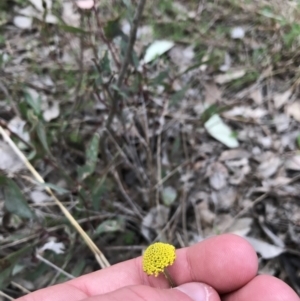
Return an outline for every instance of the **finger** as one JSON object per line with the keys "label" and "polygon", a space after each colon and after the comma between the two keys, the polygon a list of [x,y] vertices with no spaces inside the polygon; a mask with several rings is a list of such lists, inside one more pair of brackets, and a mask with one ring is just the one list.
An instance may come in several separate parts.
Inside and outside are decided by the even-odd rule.
{"label": "finger", "polygon": [[198,283],[189,283],[178,287],[175,289],[160,289],[152,288],[148,286],[141,285],[137,286],[128,286],[109,293],[88,298],[82,301],[121,301],[125,300],[138,301],[200,301],[220,301],[220,298],[216,291],[210,287],[204,284]]}
{"label": "finger", "polygon": [[[239,288],[254,278],[257,272],[257,257],[255,252],[247,241],[235,235],[226,234],[207,239],[191,247],[177,250],[177,257],[174,264],[168,270],[177,285],[179,285],[190,282],[203,282],[213,287],[220,293],[226,293],[235,290]],[[161,275],[156,278],[151,276],[149,277],[142,271],[142,259],[139,257],[87,275],[78,278],[56,286],[35,292],[30,296],[37,299],[21,299],[18,301],[49,301],[53,300],[51,296],[55,292],[57,301],[63,300],[67,300],[71,294],[76,296],[72,300],[74,301],[83,299],[81,294],[78,298],[74,292],[80,291],[87,296],[91,296],[103,294],[116,290],[125,286],[140,285],[148,285],[159,288],[165,288],[169,287],[167,280]]]}
{"label": "finger", "polygon": [[[168,270],[175,283],[178,285],[190,282],[203,282],[213,287],[220,293],[225,293],[236,290],[251,280],[256,275],[258,266],[257,255],[249,243],[244,239],[238,236],[230,234],[226,234],[207,239],[191,247],[177,250],[177,256],[174,263]],[[147,276],[142,269],[142,259],[141,257],[118,264],[106,269],[98,271],[71,281],[73,285],[89,293],[89,295],[96,295],[110,292],[123,286],[144,284],[160,288],[166,288],[170,286],[163,275],[157,277]]]}
{"label": "finger", "polygon": [[275,301],[299,301],[299,298],[295,292],[286,284],[282,281],[274,277],[266,275],[261,275],[256,277],[243,287],[240,289],[223,297],[222,301]]}

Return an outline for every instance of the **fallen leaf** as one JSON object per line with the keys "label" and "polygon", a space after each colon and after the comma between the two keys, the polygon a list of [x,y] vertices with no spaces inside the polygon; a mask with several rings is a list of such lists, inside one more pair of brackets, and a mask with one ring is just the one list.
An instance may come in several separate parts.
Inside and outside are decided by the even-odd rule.
{"label": "fallen leaf", "polygon": [[51,239],[40,248],[38,249],[38,253],[41,253],[45,251],[46,250],[50,250],[57,254],[63,254],[64,252],[65,247],[63,243],[59,242],[58,241],[57,243],[55,238],[49,238]]}
{"label": "fallen leaf", "polygon": [[155,41],[147,48],[143,61],[144,64],[147,64],[168,51],[175,45],[174,42],[165,40],[159,40]]}
{"label": "fallen leaf", "polygon": [[16,134],[24,140],[28,142],[29,142],[30,138],[29,134],[28,132],[24,130],[24,128],[26,124],[26,122],[20,118],[21,117],[16,116],[9,121],[8,126],[9,130]]}
{"label": "fallen leaf", "polygon": [[175,45],[177,46],[172,47],[169,54],[172,61],[180,68],[180,72],[182,72],[188,68],[192,63],[192,61],[195,55],[194,50],[193,51],[194,46],[192,45],[193,46],[184,47],[180,45]]}
{"label": "fallen leaf", "polygon": [[222,114],[226,117],[231,117],[242,116],[243,118],[258,119],[259,119],[267,115],[268,113],[268,111],[260,107],[253,109],[251,107],[243,106],[237,106],[232,109],[225,112]]}
{"label": "fallen leaf", "polygon": [[230,70],[232,62],[231,58],[228,52],[226,52],[224,57],[224,61],[222,65],[220,66],[219,70],[223,72],[228,72],[226,71]]}
{"label": "fallen leaf", "polygon": [[163,203],[167,206],[168,206],[172,205],[174,201],[175,201],[177,196],[177,192],[176,189],[170,186],[163,188],[162,195]]}
{"label": "fallen leaf", "polygon": [[232,131],[231,130],[223,121],[220,117],[219,115],[215,114],[209,120],[205,122],[204,126],[207,131],[211,136],[225,145],[230,148],[235,148],[239,146],[239,144],[237,140],[234,136]]}
{"label": "fallen leaf", "polygon": [[30,29],[32,26],[33,21],[31,17],[21,16],[15,16],[13,20],[14,25],[19,28],[22,29]]}
{"label": "fallen leaf", "polygon": [[150,210],[143,219],[141,227],[141,232],[145,238],[149,241],[151,241],[156,237],[152,237],[155,235],[155,236],[160,232],[167,222],[168,220],[170,209],[167,207],[163,205],[159,205],[150,209]]}
{"label": "fallen leaf", "polygon": [[234,39],[243,39],[245,36],[245,30],[241,27],[236,27],[232,29],[231,32],[231,38]]}
{"label": "fallen leaf", "polygon": [[30,192],[30,197],[33,202],[37,204],[38,204],[49,201],[50,199],[51,201],[51,197],[47,194],[45,192],[37,190],[34,190]]}
{"label": "fallen leaf", "polygon": [[59,116],[60,112],[59,104],[57,101],[53,103],[52,106],[51,106],[43,112],[43,117],[46,122],[48,122],[52,120],[57,118]]}
{"label": "fallen leaf", "polygon": [[234,222],[229,228],[227,232],[235,234],[240,236],[244,236],[248,234],[250,232],[252,223],[253,222],[253,218],[245,217],[246,218],[241,218],[234,221]]}
{"label": "fallen leaf", "polygon": [[292,93],[292,91],[290,90],[288,90],[282,93],[275,93],[273,97],[275,108],[278,109],[282,107],[289,99]]}
{"label": "fallen leaf", "polygon": [[257,105],[261,105],[263,102],[263,97],[262,92],[260,88],[253,90],[250,94],[250,99],[252,99]]}
{"label": "fallen leaf", "polygon": [[211,81],[212,82],[208,82],[204,83],[205,93],[205,104],[210,104],[208,105],[214,104],[219,100],[221,100],[222,93],[215,83]]}
{"label": "fallen leaf", "polygon": [[99,235],[103,233],[114,232],[119,231],[123,231],[125,226],[124,222],[125,221],[121,219],[118,219],[114,220],[107,220],[103,222],[96,228],[95,233]]}
{"label": "fallen leaf", "polygon": [[218,162],[214,162],[208,167],[207,174],[209,176],[209,180],[211,187],[215,189],[215,190],[219,190],[223,188],[227,183],[228,173],[227,169],[222,163]]}
{"label": "fallen leaf", "polygon": [[300,171],[300,155],[298,154],[286,160],[285,165],[286,169],[291,170]]}
{"label": "fallen leaf", "polygon": [[281,159],[272,153],[270,151],[269,153],[265,153],[263,157],[262,162],[258,167],[258,172],[260,177],[265,179],[270,177],[275,174],[281,164]]}
{"label": "fallen leaf", "polygon": [[21,160],[19,158],[13,151],[9,145],[2,141],[0,141],[0,170],[4,171],[9,174],[13,174],[20,171],[25,168],[25,166]]}
{"label": "fallen leaf", "polygon": [[277,132],[280,133],[284,132],[284,131],[288,130],[290,123],[290,117],[285,114],[279,114],[274,117],[274,121],[276,128]]}
{"label": "fallen leaf", "polygon": [[230,149],[232,150],[227,150],[222,152],[220,158],[219,156],[219,161],[235,160],[237,159],[250,158],[251,154],[247,151],[242,149]]}
{"label": "fallen leaf", "polygon": [[292,117],[297,121],[300,122],[300,100],[297,100],[297,101],[291,104],[287,105],[286,110],[287,115],[291,116]]}
{"label": "fallen leaf", "polygon": [[226,181],[224,187],[220,190],[216,192],[217,191],[213,191],[211,195],[211,198],[213,202],[216,206],[216,208],[219,208],[225,210],[232,208],[237,199],[237,192],[235,188],[231,186],[227,186],[226,183],[227,185]]}
{"label": "fallen leaf", "polygon": [[63,3],[62,18],[64,22],[68,25],[76,28],[80,26],[80,14],[74,10],[72,2],[68,2],[64,1]]}
{"label": "fallen leaf", "polygon": [[258,253],[265,259],[270,259],[278,256],[284,252],[285,252],[285,249],[284,248],[273,245],[270,244],[252,237],[245,236],[244,238],[250,243],[257,253]]}
{"label": "fallen leaf", "polygon": [[244,70],[236,70],[234,71],[230,71],[225,74],[221,74],[216,76],[215,78],[215,82],[219,84],[223,84],[228,83],[234,80],[238,79],[242,77],[246,74],[246,71]]}

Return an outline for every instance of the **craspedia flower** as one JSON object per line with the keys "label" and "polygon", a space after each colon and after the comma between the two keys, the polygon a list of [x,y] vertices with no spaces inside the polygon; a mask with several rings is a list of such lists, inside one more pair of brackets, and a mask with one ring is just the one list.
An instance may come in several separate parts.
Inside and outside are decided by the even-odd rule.
{"label": "craspedia flower", "polygon": [[166,243],[158,242],[149,246],[145,251],[143,255],[143,271],[148,275],[153,275],[157,277],[159,273],[163,272],[165,275],[165,269],[169,266],[173,264],[176,258],[175,247],[172,245]]}

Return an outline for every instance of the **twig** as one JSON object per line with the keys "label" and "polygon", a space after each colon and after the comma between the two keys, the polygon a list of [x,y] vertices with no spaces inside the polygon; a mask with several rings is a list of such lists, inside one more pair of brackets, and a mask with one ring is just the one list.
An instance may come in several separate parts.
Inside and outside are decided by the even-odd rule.
{"label": "twig", "polygon": [[30,291],[26,288],[23,286],[19,284],[14,281],[11,281],[11,285],[17,288],[23,292],[23,293],[28,294],[32,292]]}
{"label": "twig", "polygon": [[66,276],[66,277],[70,279],[72,279],[76,278],[72,275],[68,273],[48,260],[43,257],[39,254],[36,254],[36,258],[43,262],[47,265],[51,267],[60,273]]}
{"label": "twig", "polygon": [[[6,249],[6,248],[18,245],[29,241],[38,237],[42,233],[36,233],[34,234],[33,234],[18,240],[13,240],[13,241],[6,244],[4,244],[0,246],[0,250]],[[87,218],[84,218],[77,221],[79,224],[87,222],[94,220],[98,220],[102,218],[109,218],[113,216],[112,214],[106,214],[104,215],[99,215]],[[61,225],[56,226],[46,229],[47,234],[48,233],[56,231],[64,228],[65,226],[65,224],[61,224]]]}
{"label": "twig", "polygon": [[6,294],[2,291],[0,289],[0,296],[2,296],[8,299],[9,300],[15,300],[15,299]]}
{"label": "twig", "polygon": [[131,198],[129,197],[124,188],[117,172],[115,171],[111,171],[111,173],[113,176],[115,180],[119,187],[121,193],[123,197],[128,203],[137,216],[142,220],[143,218],[142,214],[141,214],[139,209],[137,205],[133,202]]}
{"label": "twig", "polygon": [[[110,266],[109,262],[107,260],[102,252],[98,248],[95,244],[74,218],[69,212],[65,206],[59,201],[50,188],[46,186],[44,188],[54,200],[69,221],[79,233],[82,237],[88,246],[94,254],[97,261],[102,268]],[[45,184],[44,180],[27,159],[25,156],[11,139],[0,125],[0,132],[5,140],[22,161],[28,169],[31,172],[38,182]]]}
{"label": "twig", "polygon": [[[133,20],[130,32],[128,45],[127,48],[118,79],[116,85],[118,89],[120,89],[122,85],[124,79],[128,68],[134,45],[136,38],[138,26],[143,12],[146,1],[147,0],[140,0],[137,7]],[[110,113],[106,122],[106,128],[110,129],[112,121],[117,111],[119,99],[120,96],[118,91],[116,90],[114,94],[112,106]]]}

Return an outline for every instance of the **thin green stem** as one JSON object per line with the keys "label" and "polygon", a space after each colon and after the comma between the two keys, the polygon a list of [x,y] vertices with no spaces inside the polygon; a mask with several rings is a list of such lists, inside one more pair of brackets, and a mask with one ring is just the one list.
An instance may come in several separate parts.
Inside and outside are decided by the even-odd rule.
{"label": "thin green stem", "polygon": [[165,268],[163,272],[163,273],[165,277],[168,281],[170,285],[171,288],[174,288],[176,286],[175,283],[169,273],[167,269]]}

